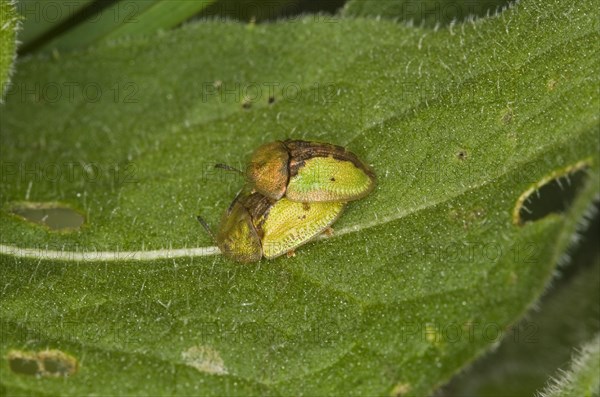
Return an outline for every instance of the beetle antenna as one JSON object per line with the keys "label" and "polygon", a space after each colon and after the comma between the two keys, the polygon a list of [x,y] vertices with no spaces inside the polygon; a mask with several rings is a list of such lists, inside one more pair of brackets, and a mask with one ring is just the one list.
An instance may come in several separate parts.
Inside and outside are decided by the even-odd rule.
{"label": "beetle antenna", "polygon": [[244,190],[244,188],[241,188],[236,194],[234,198],[234,199],[230,205],[227,210],[227,213],[230,214],[234,206],[239,199],[241,195]]}
{"label": "beetle antenna", "polygon": [[221,163],[217,163],[219,164],[215,164],[215,168],[223,169],[224,170],[236,172],[240,174],[244,175],[244,172],[234,167]]}
{"label": "beetle antenna", "polygon": [[199,215],[196,216],[198,217],[196,217],[199,222],[204,228],[214,241],[216,241],[215,234],[214,236],[213,232],[207,222]]}

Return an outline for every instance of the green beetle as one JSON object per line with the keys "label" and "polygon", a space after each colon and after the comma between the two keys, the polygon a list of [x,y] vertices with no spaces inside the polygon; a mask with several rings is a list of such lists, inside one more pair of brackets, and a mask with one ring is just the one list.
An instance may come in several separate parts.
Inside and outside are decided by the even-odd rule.
{"label": "green beetle", "polygon": [[[294,202],[285,198],[275,200],[254,191],[248,194],[238,194],[223,216],[215,240],[219,248],[224,255],[237,261],[246,263],[260,260],[263,256],[269,260],[290,252],[328,230],[330,226],[341,214],[345,204],[341,202],[326,202],[306,203]],[[201,217],[197,218],[212,236],[210,229]]]}
{"label": "green beetle", "polygon": [[355,200],[366,196],[374,189],[376,178],[374,172],[353,153],[340,146],[324,143],[296,140],[287,140],[268,143],[257,148],[252,155],[250,163],[246,170],[245,174],[253,188],[260,193],[272,199],[279,199],[283,197],[295,202],[345,202]]}

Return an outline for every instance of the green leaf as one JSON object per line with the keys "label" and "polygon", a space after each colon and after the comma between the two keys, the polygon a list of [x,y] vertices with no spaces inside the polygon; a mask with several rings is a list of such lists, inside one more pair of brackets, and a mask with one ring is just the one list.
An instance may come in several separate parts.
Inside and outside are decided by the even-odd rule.
{"label": "green leaf", "polygon": [[2,1],[0,4],[0,104],[3,103],[5,93],[10,83],[10,79],[12,72],[13,65],[16,55],[16,39],[19,21],[19,18],[14,7],[14,3],[7,1]]}
{"label": "green leaf", "polygon": [[212,4],[214,0],[191,1],[185,0],[134,0],[132,1],[118,1],[90,16],[87,20],[83,21],[73,28],[68,30],[54,38],[42,46],[42,50],[56,49],[61,50],[70,50],[81,48],[107,40],[112,40],[127,36],[152,34],[161,29],[168,29],[173,28]]}
{"label": "green leaf", "polygon": [[[561,277],[553,282],[551,288],[531,313],[512,327],[498,349],[479,360],[470,368],[444,387],[443,396],[452,396],[475,395],[483,397],[488,396],[531,396],[545,385],[550,375],[569,362],[574,348],[591,340],[600,330],[598,319],[600,315],[600,256],[593,263],[582,263],[578,270],[573,268],[575,263],[561,269]],[[576,257],[587,262],[590,254],[583,256],[586,247],[578,247]],[[592,235],[586,245],[596,250],[598,235]]]}
{"label": "green leaf", "polygon": [[312,2],[300,4],[293,0],[218,0],[204,9],[198,16],[198,18],[217,18],[221,19],[226,18],[230,18],[245,22],[254,22],[274,20],[283,16],[300,12],[314,7],[319,11],[319,7],[328,8],[329,2],[321,3]]}
{"label": "green leaf", "polygon": [[43,40],[45,36],[51,35],[53,31],[57,31],[61,25],[81,12],[93,3],[93,0],[79,0],[75,1],[71,0],[48,1],[44,0],[19,0],[16,4],[19,12],[23,18],[23,27],[19,35],[22,48],[29,48],[37,41]]}
{"label": "green leaf", "polygon": [[545,397],[560,397],[581,396],[590,397],[600,395],[600,333],[595,338],[583,346],[574,358],[568,371],[560,373],[539,395]]}
{"label": "green leaf", "polygon": [[344,16],[364,16],[389,18],[421,24],[429,27],[444,26],[454,22],[461,22],[469,18],[495,14],[511,2],[507,0],[494,0],[482,2],[477,2],[469,0],[422,0],[417,2],[410,0],[349,0],[345,5],[342,12]]}
{"label": "green leaf", "polygon": [[[0,383],[7,393],[40,394],[348,395],[427,394],[496,342],[540,295],[600,185],[598,171],[598,36],[592,0],[576,4],[529,0],[496,17],[433,32],[384,21],[307,16],[302,19],[262,25],[210,22],[195,24],[154,37],[119,41],[52,59],[37,56],[23,61],[1,114],[2,167],[0,224],[2,228],[1,320],[4,332],[0,355],[12,351],[62,350],[80,361],[80,371],[64,381],[15,373],[2,361]],[[332,237],[299,248],[295,257],[242,266],[214,253],[211,240],[194,219],[198,212],[214,225],[244,181],[211,168],[217,161],[240,167],[258,144],[287,137],[322,140],[346,146],[375,168],[379,188],[365,199],[349,204]],[[519,226],[512,214],[518,200],[532,185],[575,167],[587,167],[588,178],[569,209]],[[9,213],[22,207],[67,206],[83,213],[86,221],[79,231],[54,232]]]}
{"label": "green leaf", "polygon": [[174,0],[163,1],[156,1],[132,22],[123,24],[106,36],[106,40],[131,35],[150,34],[162,29],[167,29],[175,27],[215,2],[217,0],[206,0],[193,2],[186,0]]}

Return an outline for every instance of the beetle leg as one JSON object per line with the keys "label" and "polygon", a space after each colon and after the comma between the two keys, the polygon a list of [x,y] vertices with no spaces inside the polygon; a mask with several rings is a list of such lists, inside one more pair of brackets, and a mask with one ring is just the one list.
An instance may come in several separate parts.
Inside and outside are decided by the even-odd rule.
{"label": "beetle leg", "polygon": [[330,226],[323,231],[323,235],[330,237],[334,235],[334,229]]}
{"label": "beetle leg", "polygon": [[289,258],[294,257],[296,256],[295,251],[294,249],[291,250],[286,253],[286,256]]}

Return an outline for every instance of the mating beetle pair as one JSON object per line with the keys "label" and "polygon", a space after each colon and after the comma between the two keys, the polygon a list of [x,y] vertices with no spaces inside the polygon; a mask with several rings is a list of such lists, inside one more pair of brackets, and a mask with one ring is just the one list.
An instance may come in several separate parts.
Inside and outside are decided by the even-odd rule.
{"label": "mating beetle pair", "polygon": [[[263,257],[271,259],[289,252],[313,239],[328,229],[341,213],[346,202],[364,197],[374,189],[376,179],[372,170],[355,155],[342,147],[330,144],[297,140],[288,140],[268,143],[261,146],[254,152],[245,173],[251,192],[239,193],[223,216],[215,240],[224,255],[241,262],[255,262]],[[198,218],[209,232],[202,218]],[[233,169],[221,164],[221,168]]]}

